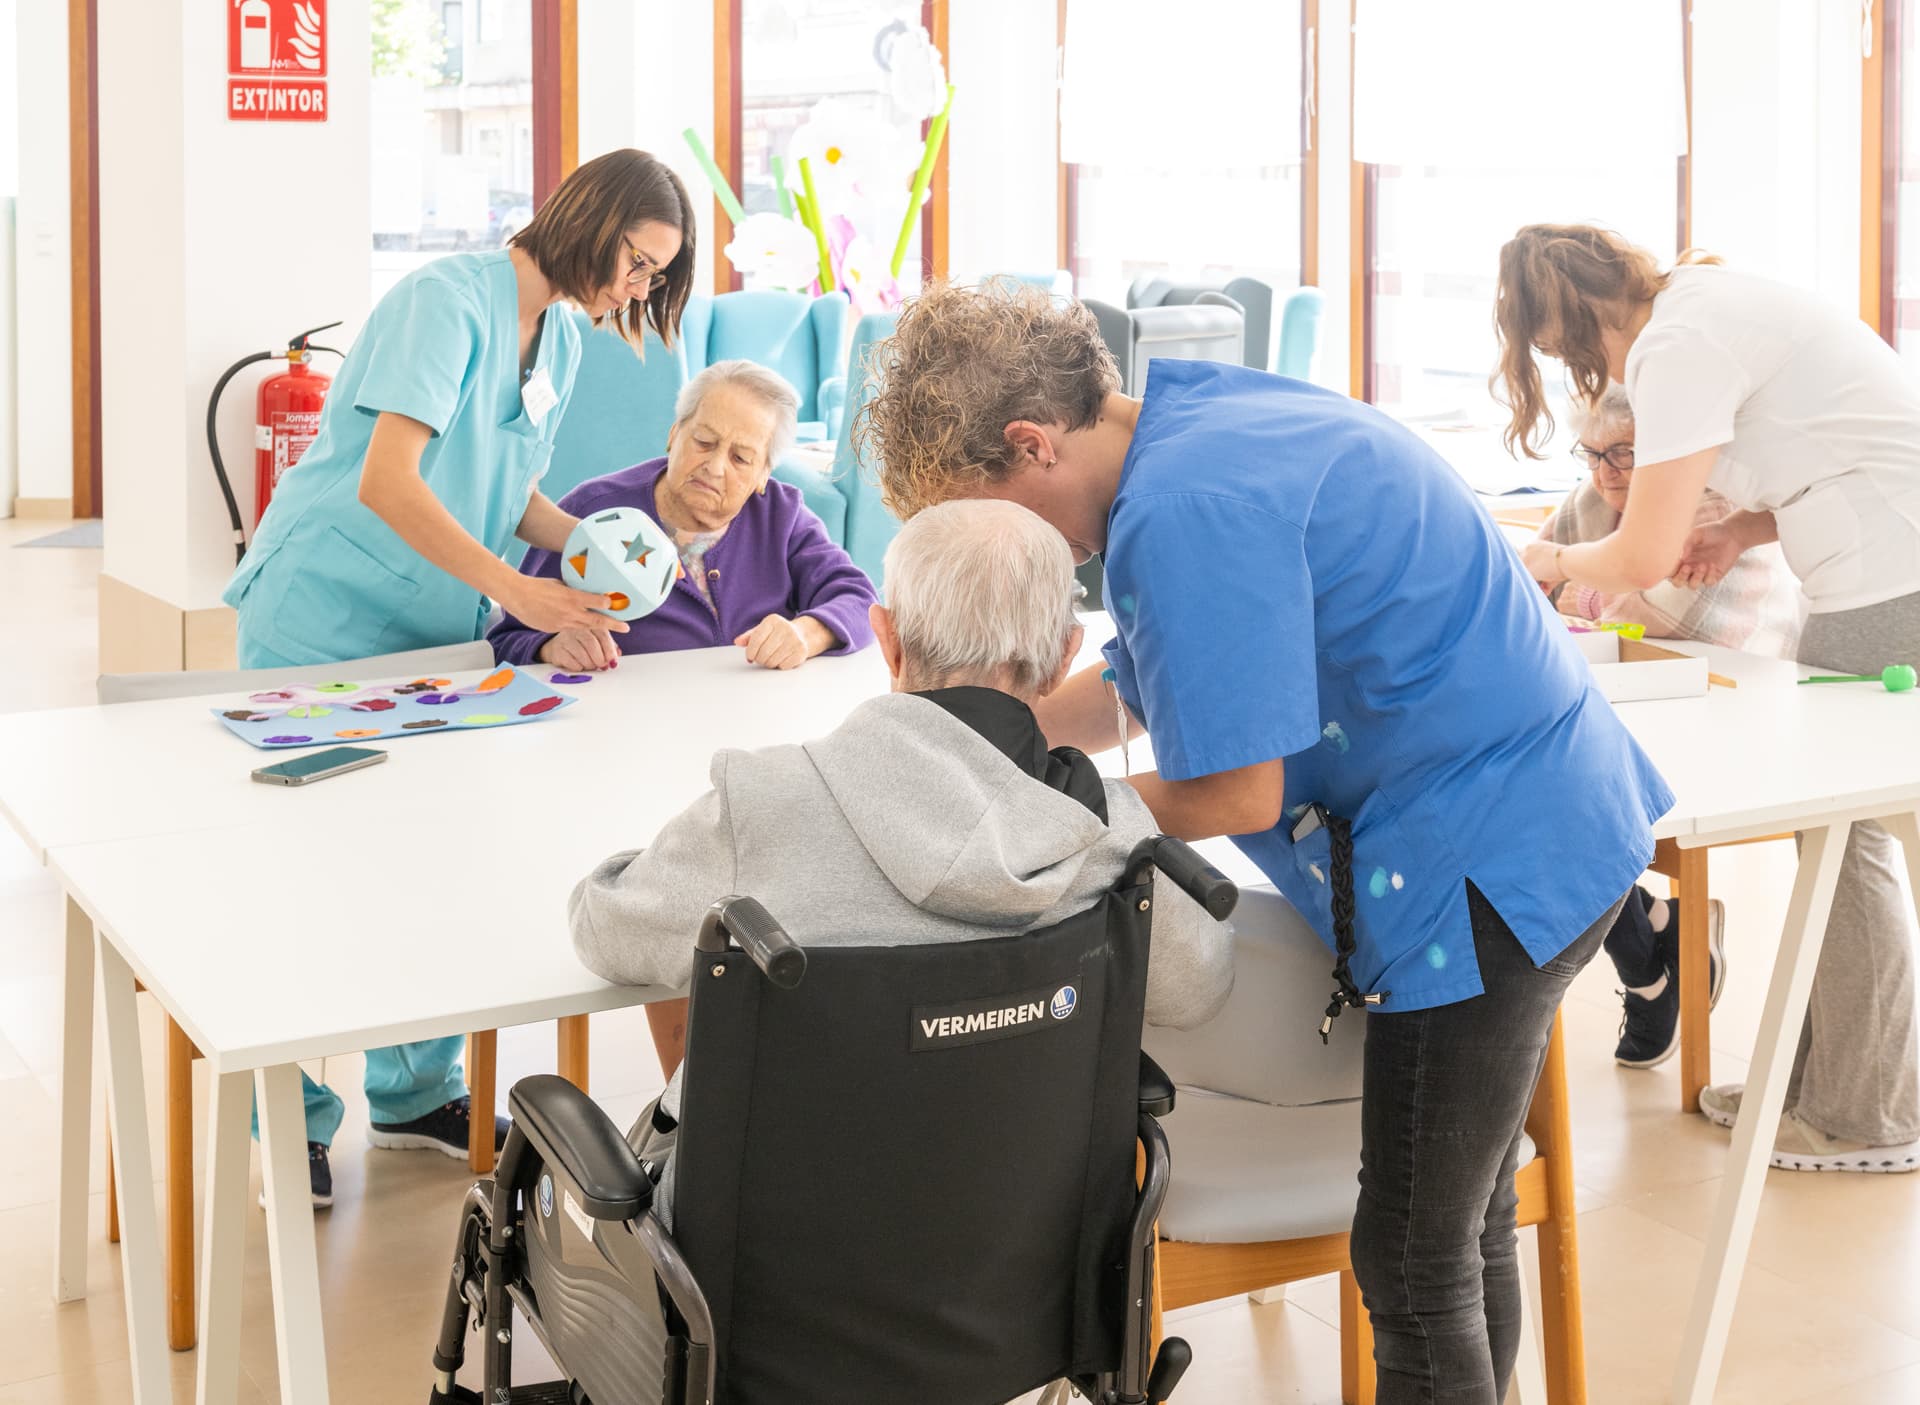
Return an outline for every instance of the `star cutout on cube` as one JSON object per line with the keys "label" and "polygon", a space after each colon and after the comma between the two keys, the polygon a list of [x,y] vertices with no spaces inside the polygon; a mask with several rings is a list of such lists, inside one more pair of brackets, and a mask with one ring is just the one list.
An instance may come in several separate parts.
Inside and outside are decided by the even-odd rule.
{"label": "star cutout on cube", "polygon": [[562,579],[571,587],[607,596],[611,607],[600,612],[628,622],[653,612],[671,594],[675,581],[685,573],[665,532],[640,509],[621,507],[595,514],[581,520],[569,537],[562,555]]}

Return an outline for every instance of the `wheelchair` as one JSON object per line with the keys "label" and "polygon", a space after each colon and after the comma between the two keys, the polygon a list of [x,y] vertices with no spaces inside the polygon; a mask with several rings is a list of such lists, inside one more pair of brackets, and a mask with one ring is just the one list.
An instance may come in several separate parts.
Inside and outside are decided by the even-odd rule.
{"label": "wheelchair", "polygon": [[[1234,885],[1178,840],[1155,836],[1136,846],[1120,879],[1094,906],[1042,931],[937,945],[800,948],[753,898],[715,903],[697,937],[669,1228],[653,1205],[658,1173],[589,1097],[557,1076],[525,1078],[510,1093],[511,1129],[493,1176],[473,1184],[463,1204],[429,1401],[438,1405],[996,1405],[1063,1379],[1095,1405],[1166,1401],[1192,1357],[1181,1339],[1151,1343],[1154,1225],[1171,1173],[1160,1117],[1173,1108],[1173,1086],[1141,1053],[1149,920],[1156,870],[1224,920],[1238,899]],[[515,1385],[512,1347],[518,1323],[535,1332],[563,1379]],[[480,1335],[482,1390],[457,1385],[470,1319]]]}

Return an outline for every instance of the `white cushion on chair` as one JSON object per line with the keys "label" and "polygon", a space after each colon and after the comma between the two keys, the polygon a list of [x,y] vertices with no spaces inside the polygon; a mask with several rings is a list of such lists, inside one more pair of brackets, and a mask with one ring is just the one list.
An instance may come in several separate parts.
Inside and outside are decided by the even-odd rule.
{"label": "white cushion on chair", "polygon": [[[1162,1121],[1171,1145],[1172,1182],[1159,1221],[1162,1238],[1199,1243],[1263,1243],[1345,1232],[1350,1228],[1357,1198],[1360,1155],[1360,1104],[1358,1099],[1303,1107],[1282,1107],[1180,1087],[1174,1111]],[[1518,1164],[1526,1165],[1536,1154],[1531,1138],[1522,1138]]]}

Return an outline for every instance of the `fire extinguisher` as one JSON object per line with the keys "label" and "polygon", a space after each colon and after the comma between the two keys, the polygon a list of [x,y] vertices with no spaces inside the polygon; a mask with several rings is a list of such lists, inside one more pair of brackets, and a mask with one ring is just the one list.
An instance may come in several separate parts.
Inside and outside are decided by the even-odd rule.
{"label": "fire extinguisher", "polygon": [[209,401],[206,425],[209,449],[230,516],[237,561],[245,556],[246,540],[241,513],[220,452],[216,430],[217,410],[222,393],[236,374],[249,365],[262,361],[285,359],[287,369],[262,381],[258,387],[255,419],[256,527],[282,475],[300,459],[316,434],[331,378],[311,368],[312,354],[321,350],[341,357],[338,349],[310,344],[311,336],[341,325],[338,321],[297,334],[284,349],[252,353],[229,367],[217,381]]}

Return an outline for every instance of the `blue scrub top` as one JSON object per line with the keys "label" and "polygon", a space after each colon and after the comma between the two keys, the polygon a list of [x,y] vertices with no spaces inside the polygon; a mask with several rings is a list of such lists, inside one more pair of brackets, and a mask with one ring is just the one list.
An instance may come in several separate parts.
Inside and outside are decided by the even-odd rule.
{"label": "blue scrub top", "polygon": [[525,411],[519,362],[518,290],[509,250],[439,258],[404,277],[376,306],[329,389],[317,436],[302,459],[283,477],[246,557],[222,597],[238,610],[241,664],[329,662],[479,639],[489,607],[484,595],[426,561],[358,499],[359,481],[376,418],[382,411],[404,415],[434,430],[420,462],[421,478],[466,531],[495,554],[505,553],[548,461],[580,360],[580,339],[572,318],[548,308],[533,370],[545,373],[559,401],[536,423]]}
{"label": "blue scrub top", "polygon": [[1387,993],[1385,1012],[1444,1005],[1482,993],[1466,898],[1469,879],[1495,907],[1537,964],[1558,955],[1627,891],[1652,857],[1651,823],[1670,807],[1673,794],[1604,700],[1566,630],[1464,481],[1413,434],[1365,404],[1311,385],[1231,365],[1156,360],[1109,521],[1105,594],[1119,636],[1105,647],[1123,698],[1147,727],[1161,775],[1182,780],[1284,757],[1286,818],[1273,830],[1234,839],[1332,947],[1329,838],[1324,828],[1294,845],[1291,822],[1311,801],[1353,821],[1358,987]]}

